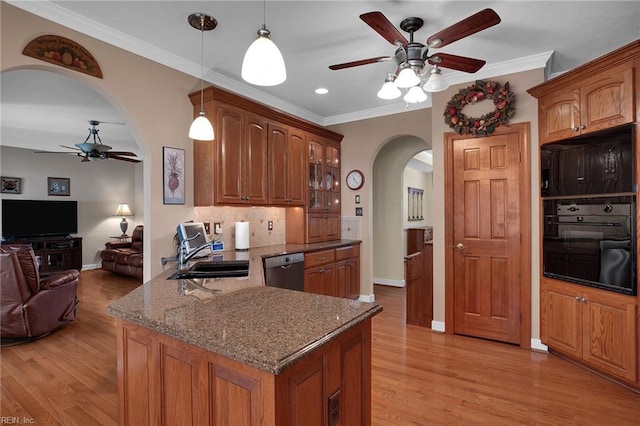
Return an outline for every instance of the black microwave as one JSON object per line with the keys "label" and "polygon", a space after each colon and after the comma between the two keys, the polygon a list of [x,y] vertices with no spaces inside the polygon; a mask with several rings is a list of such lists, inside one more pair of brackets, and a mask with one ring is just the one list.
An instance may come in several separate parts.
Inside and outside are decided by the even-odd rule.
{"label": "black microwave", "polygon": [[620,126],[614,129],[542,145],[540,153],[541,159],[541,197],[625,193],[634,192],[633,175],[634,162],[633,151],[634,125]]}
{"label": "black microwave", "polygon": [[552,278],[631,295],[637,295],[636,246],[636,204],[635,196],[600,196],[585,198],[564,198],[544,199],[543,204],[544,219],[543,228],[543,275]]}

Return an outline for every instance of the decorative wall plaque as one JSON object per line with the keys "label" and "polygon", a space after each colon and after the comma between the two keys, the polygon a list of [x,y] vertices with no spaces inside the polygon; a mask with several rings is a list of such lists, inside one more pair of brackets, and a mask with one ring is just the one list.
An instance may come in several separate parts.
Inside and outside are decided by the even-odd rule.
{"label": "decorative wall plaque", "polygon": [[77,43],[64,37],[53,35],[46,35],[35,38],[27,44],[22,53],[25,55],[57,65],[76,71],[88,74],[101,79],[103,78],[101,69],[97,62],[91,53],[83,47]]}

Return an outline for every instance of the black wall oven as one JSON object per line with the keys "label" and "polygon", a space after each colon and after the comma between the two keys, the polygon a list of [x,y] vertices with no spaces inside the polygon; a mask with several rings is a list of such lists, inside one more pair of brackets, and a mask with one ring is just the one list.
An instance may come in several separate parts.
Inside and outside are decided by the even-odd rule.
{"label": "black wall oven", "polygon": [[603,195],[581,198],[562,198],[544,199],[543,204],[544,215],[543,230],[543,275],[548,277],[595,287],[630,295],[637,295],[636,244],[636,202],[635,195]]}

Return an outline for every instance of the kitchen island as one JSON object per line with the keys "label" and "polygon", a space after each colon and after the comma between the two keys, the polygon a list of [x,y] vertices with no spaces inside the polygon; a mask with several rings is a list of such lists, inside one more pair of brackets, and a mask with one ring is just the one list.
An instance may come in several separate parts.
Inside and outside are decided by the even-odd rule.
{"label": "kitchen island", "polygon": [[370,425],[371,318],[383,309],[377,304],[265,286],[262,271],[262,256],[286,252],[294,247],[253,248],[248,252],[225,252],[215,255],[223,260],[249,259],[249,276],[240,278],[212,278],[192,280],[167,280],[175,270],[175,265],[109,306],[106,311],[117,318],[119,424],[128,425],[184,424],[205,425]]}

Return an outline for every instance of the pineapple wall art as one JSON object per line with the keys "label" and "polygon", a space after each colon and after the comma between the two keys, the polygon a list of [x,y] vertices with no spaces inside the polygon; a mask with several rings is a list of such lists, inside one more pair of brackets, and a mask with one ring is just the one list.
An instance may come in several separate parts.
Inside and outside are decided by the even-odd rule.
{"label": "pineapple wall art", "polygon": [[185,165],[184,161],[185,155],[183,149],[163,147],[163,204],[185,204],[185,192],[184,181]]}

